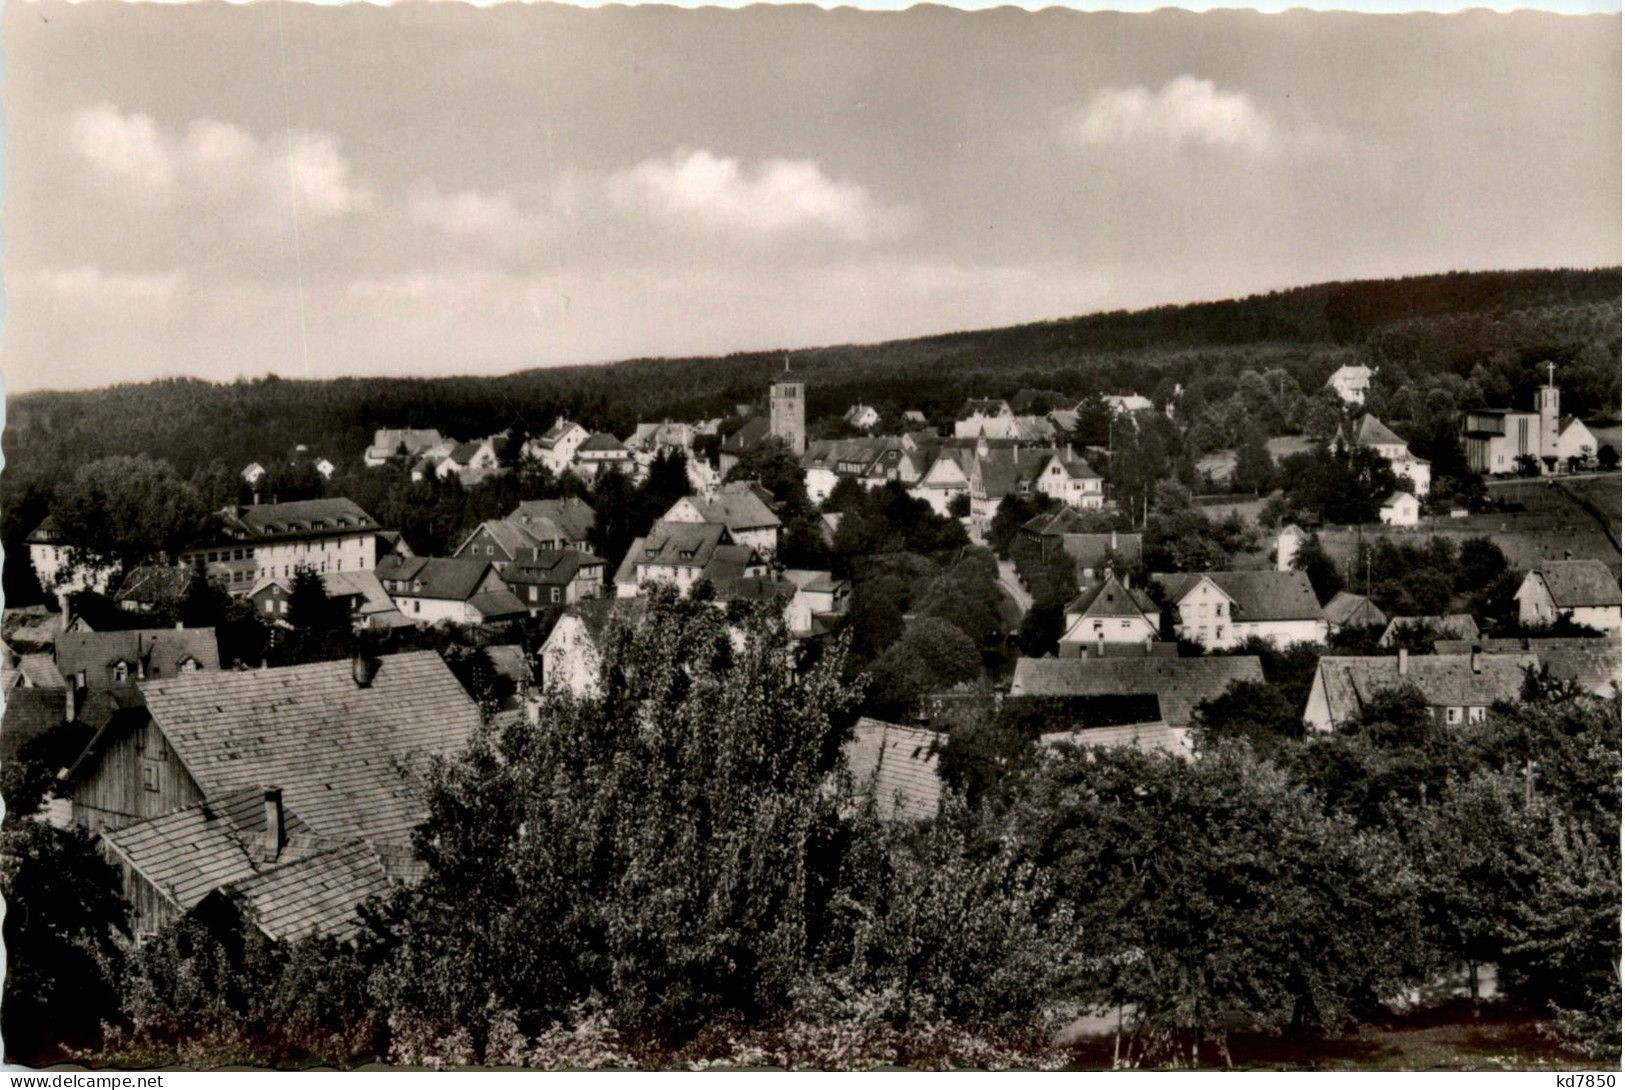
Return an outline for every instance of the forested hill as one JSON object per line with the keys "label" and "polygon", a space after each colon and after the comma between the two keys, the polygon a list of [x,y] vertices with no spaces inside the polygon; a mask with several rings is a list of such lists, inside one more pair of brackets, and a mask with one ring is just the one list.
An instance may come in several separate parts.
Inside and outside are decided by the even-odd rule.
{"label": "forested hill", "polygon": [[[809,412],[817,418],[860,399],[883,408],[913,407],[939,418],[969,394],[1007,394],[1024,385],[1065,391],[1152,392],[1199,378],[1280,367],[1311,391],[1341,362],[1364,361],[1394,372],[1471,375],[1486,397],[1519,396],[1534,379],[1534,363],[1548,358],[1614,377],[1565,387],[1565,407],[1580,412],[1612,411],[1618,388],[1621,270],[1617,269],[1458,273],[1393,280],[1330,283],[1234,300],[1099,314],[1000,329],[788,352],[792,369],[809,382]],[[22,488],[34,493],[88,460],[116,453],[144,453],[166,459],[185,475],[218,460],[235,468],[306,444],[336,461],[355,460],[377,426],[434,426],[457,438],[484,435],[516,423],[540,431],[560,412],[624,436],[638,419],[725,415],[735,403],[759,400],[770,377],[784,369],[787,353],[776,351],[694,359],[640,359],[605,365],[537,369],[496,377],[294,380],[271,378],[222,384],[172,380],[78,392],[40,392],[14,398],[8,406],[0,503],[11,516]]]}

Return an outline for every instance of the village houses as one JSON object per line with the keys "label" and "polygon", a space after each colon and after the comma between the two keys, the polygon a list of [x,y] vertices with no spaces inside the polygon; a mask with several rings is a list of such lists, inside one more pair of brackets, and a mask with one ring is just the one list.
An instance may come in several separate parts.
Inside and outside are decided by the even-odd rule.
{"label": "village houses", "polygon": [[367,571],[375,568],[381,551],[379,522],[353,502],[342,497],[224,508],[215,517],[214,533],[202,542],[183,551],[179,560],[236,596],[246,595],[261,579],[289,578],[302,566],[318,572]]}
{"label": "village houses", "polygon": [[1300,571],[1270,571],[1216,571],[1152,575],[1152,579],[1161,586],[1163,599],[1172,612],[1175,635],[1211,650],[1228,649],[1256,636],[1280,648],[1298,642],[1325,643],[1328,625],[1306,574]]}
{"label": "village houses", "polygon": [[1520,623],[1530,626],[1544,626],[1564,621],[1589,627],[1605,633],[1618,633],[1621,628],[1621,590],[1612,572],[1601,560],[1574,560],[1548,561],[1527,573],[1515,594]]}

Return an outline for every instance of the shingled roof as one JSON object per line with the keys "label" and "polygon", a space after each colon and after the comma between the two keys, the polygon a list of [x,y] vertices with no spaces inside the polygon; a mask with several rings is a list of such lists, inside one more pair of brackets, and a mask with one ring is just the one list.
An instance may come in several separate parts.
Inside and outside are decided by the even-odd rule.
{"label": "shingled roof", "polygon": [[1470,613],[1393,617],[1378,641],[1382,647],[1392,646],[1397,639],[1408,632],[1427,630],[1458,639],[1471,640],[1479,636],[1480,630],[1476,621]]}
{"label": "shingled roof", "polygon": [[1190,727],[1197,705],[1223,694],[1233,682],[1264,680],[1259,657],[1226,655],[1177,658],[1155,657],[1136,658],[1018,659],[1010,692],[1011,697],[1156,694],[1164,723],[1174,727]]}
{"label": "shingled roof", "polygon": [[228,900],[250,922],[272,939],[288,941],[312,934],[331,936],[342,940],[352,937],[362,924],[356,910],[366,899],[386,893],[391,886],[388,871],[377,853],[361,842],[352,842],[314,853],[304,858],[262,872],[218,890],[216,894]]}
{"label": "shingled roof", "polygon": [[404,843],[423,814],[423,803],[413,778],[425,756],[456,752],[479,726],[479,711],[437,653],[426,651],[383,656],[369,685],[359,685],[349,659],[282,668],[189,675],[141,684],[150,715],[207,799],[251,786],[280,785],[287,803],[318,833]]}
{"label": "shingled roof", "polygon": [[1388,617],[1365,596],[1347,591],[1339,591],[1322,610],[1323,616],[1335,629],[1352,626],[1367,627],[1387,624]]}
{"label": "shingled roof", "polygon": [[940,806],[943,784],[937,773],[937,745],[946,737],[936,732],[896,725],[864,717],[855,725],[853,737],[843,751],[856,788],[861,794],[873,797],[882,816],[908,820],[928,820],[934,816]]}
{"label": "shingled roof", "polygon": [[1157,574],[1151,577],[1164,587],[1166,600],[1176,605],[1205,578],[1213,583],[1235,603],[1231,618],[1239,622],[1322,619],[1322,610],[1306,572],[1292,570],[1286,571],[1266,570],[1262,571],[1213,571],[1189,573]]}
{"label": "shingled roof", "polygon": [[1124,564],[1136,563],[1142,555],[1143,535],[1139,533],[1108,533],[1062,533],[1061,538],[1061,547],[1078,567],[1099,571],[1104,567],[1109,559],[1114,557]]}
{"label": "shingled roof", "polygon": [[1440,640],[1435,643],[1435,654],[1469,654],[1475,647],[1488,654],[1532,653],[1552,677],[1572,680],[1587,691],[1611,697],[1621,681],[1621,639],[1617,636],[1604,637],[1522,637],[1450,640]]}
{"label": "shingled roof", "polygon": [[1548,561],[1530,572],[1530,577],[1542,580],[1547,587],[1556,606],[1563,609],[1597,606],[1621,606],[1620,586],[1607,566],[1596,559]]}
{"label": "shingled roof", "polygon": [[57,638],[55,656],[57,667],[64,679],[83,672],[87,687],[96,688],[116,683],[110,672],[115,663],[122,661],[130,667],[128,682],[137,681],[137,664],[144,662],[147,677],[169,677],[177,674],[184,663],[194,660],[202,670],[217,671],[220,666],[215,628],[191,628],[137,629],[103,632],[66,632]]}
{"label": "shingled roof", "polygon": [[387,590],[391,582],[405,584],[391,593],[397,595],[455,601],[467,601],[473,598],[492,567],[487,560],[434,557],[406,557],[390,556],[379,561],[374,573]]}
{"label": "shingled roof", "polygon": [[685,497],[675,502],[674,508],[688,504],[699,514],[704,522],[720,524],[733,531],[779,527],[782,521],[747,482],[731,482],[710,495]]}
{"label": "shingled roof", "polygon": [[561,499],[531,500],[521,502],[505,519],[515,523],[540,540],[547,541],[563,538],[576,542],[585,541],[596,520],[596,513],[592,506],[575,496]]}
{"label": "shingled roof", "polygon": [[1126,586],[1114,575],[1108,575],[1104,580],[1080,593],[1064,610],[1067,616],[1080,615],[1093,618],[1128,618],[1159,614],[1159,608],[1147,595],[1137,589]]}
{"label": "shingled roof", "polygon": [[133,602],[151,605],[163,605],[184,598],[189,590],[193,574],[191,569],[175,565],[152,564],[138,566],[129,572],[114,595],[114,599],[119,602]]}
{"label": "shingled roof", "polygon": [[223,536],[229,540],[269,541],[352,534],[362,530],[377,530],[378,522],[350,499],[339,497],[270,504],[261,504],[228,508],[220,513]]}
{"label": "shingled roof", "polygon": [[247,787],[208,802],[101,834],[104,843],[182,915],[215,894],[227,898],[258,928],[273,939],[293,939],[313,933],[347,938],[359,927],[355,909],[362,901],[389,889],[389,878],[379,857],[360,841],[341,841],[316,836],[291,808],[283,807],[285,844],[272,859],[261,844],[265,829],[264,790]]}
{"label": "shingled roof", "polygon": [[1406,446],[1406,442],[1373,414],[1367,413],[1362,416],[1356,424],[1354,430],[1354,442],[1360,445],[1371,447],[1397,445],[1402,447]]}
{"label": "shingled roof", "polygon": [[1318,680],[1323,686],[1331,722],[1340,724],[1354,717],[1379,694],[1408,687],[1416,689],[1430,707],[1478,707],[1520,699],[1526,670],[1538,664],[1535,655],[1527,653],[1507,654],[1447,654],[1395,656],[1322,656],[1318,669]]}
{"label": "shingled roof", "polygon": [[4,709],[0,721],[0,763],[14,760],[24,745],[63,723],[66,715],[66,688],[26,688],[18,687],[4,694]]}

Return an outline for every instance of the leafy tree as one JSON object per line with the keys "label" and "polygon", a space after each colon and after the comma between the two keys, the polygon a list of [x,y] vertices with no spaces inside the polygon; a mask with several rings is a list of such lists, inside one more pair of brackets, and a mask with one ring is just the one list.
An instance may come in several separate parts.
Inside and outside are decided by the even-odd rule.
{"label": "leafy tree", "polygon": [[869,700],[871,706],[893,715],[911,714],[918,709],[920,700],[931,692],[978,679],[982,674],[982,662],[976,643],[957,626],[935,617],[923,616],[909,620],[901,636],[881,654],[874,664]]}
{"label": "leafy tree", "polygon": [[60,830],[44,822],[7,820],[0,828],[0,893],[5,899],[4,935],[8,957],[0,1017],[9,1061],[38,1066],[63,1060],[71,1050],[99,1046],[103,1021],[115,1021],[119,1007],[117,989],[123,946],[130,935],[118,871],[102,857],[88,834],[78,830]]}
{"label": "leafy tree", "polygon": [[986,538],[988,545],[1001,557],[1009,557],[1011,547],[1022,526],[1036,516],[1058,505],[1042,495],[1024,495],[1011,492],[1001,500],[987,531]]}
{"label": "leafy tree", "polygon": [[324,633],[332,631],[347,621],[334,601],[329,598],[325,585],[319,573],[307,564],[296,569],[291,582],[288,603],[288,621],[294,628],[310,633]]}
{"label": "leafy tree", "polygon": [[173,556],[204,533],[208,512],[191,486],[168,464],[143,455],[117,455],[82,464],[59,490],[51,511],[76,563],[113,566],[123,571],[156,556]]}
{"label": "leafy tree", "polygon": [[1196,710],[1198,737],[1203,747],[1239,740],[1247,741],[1258,753],[1269,754],[1279,750],[1284,743],[1301,739],[1303,735],[1302,705],[1292,706],[1277,686],[1266,682],[1240,681],[1232,683],[1224,693],[1200,704]]}
{"label": "leafy tree", "polygon": [[1411,977],[1419,960],[1419,930],[1414,910],[1414,876],[1392,838],[1356,831],[1347,820],[1330,817],[1276,768],[1235,747],[1222,747],[1192,761],[1124,749],[1092,750],[1067,747],[1042,766],[1010,824],[1074,915],[1074,955],[1087,970],[1084,992],[1100,1004],[1125,1005],[1130,1062],[1177,1063],[1227,1061],[1230,1031],[1347,1026]]}
{"label": "leafy tree", "polygon": [[443,654],[447,664],[480,709],[483,716],[488,719],[496,714],[516,693],[516,682],[497,671],[486,648],[452,647]]}
{"label": "leafy tree", "polygon": [[1264,433],[1255,425],[1247,428],[1236,452],[1236,462],[1233,474],[1233,485],[1236,491],[1258,494],[1267,492],[1272,488],[1276,474],[1275,465],[1266,445]]}
{"label": "leafy tree", "polygon": [[1620,461],[1619,451],[1611,444],[1605,443],[1599,446],[1597,457],[1599,468],[1606,472],[1611,472],[1619,467]]}
{"label": "leafy tree", "polygon": [[1340,569],[1325,548],[1317,532],[1312,533],[1300,542],[1291,564],[1292,568],[1306,574],[1321,605],[1326,604],[1345,587]]}
{"label": "leafy tree", "polygon": [[826,893],[838,874],[836,797],[823,786],[840,750],[842,717],[851,700],[833,658],[797,673],[793,645],[781,623],[764,612],[747,619],[739,645],[716,609],[657,593],[645,623],[634,630],[612,630],[603,655],[604,695],[584,701],[553,693],[536,723],[484,732],[460,759],[442,768],[429,786],[429,816],[416,841],[427,872],[419,886],[399,894],[382,920],[396,950],[378,982],[394,1013],[397,1059],[414,1059],[451,1033],[461,1036],[476,1062],[509,1031],[534,1034],[592,996],[620,1023],[675,1041],[716,1020],[783,1012],[833,925]]}
{"label": "leafy tree", "polygon": [[72,765],[83,752],[93,733],[90,727],[82,722],[63,722],[24,742],[14,757],[0,764],[0,798],[4,799],[7,823],[13,823],[37,814],[59,786],[58,773]]}

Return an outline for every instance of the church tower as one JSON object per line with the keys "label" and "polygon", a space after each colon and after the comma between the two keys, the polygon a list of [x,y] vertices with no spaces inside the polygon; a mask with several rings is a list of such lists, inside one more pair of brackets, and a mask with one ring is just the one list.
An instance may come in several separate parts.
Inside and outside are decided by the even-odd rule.
{"label": "church tower", "polygon": [[806,450],[805,408],[804,383],[786,374],[778,381],[772,384],[770,391],[770,434],[784,443],[789,451],[799,458]]}
{"label": "church tower", "polygon": [[1558,458],[1558,443],[1560,419],[1559,410],[1559,390],[1555,383],[1555,365],[1548,361],[1548,383],[1539,388],[1537,395],[1537,408],[1539,416],[1539,455],[1542,461],[1541,470],[1547,473],[1547,459]]}

